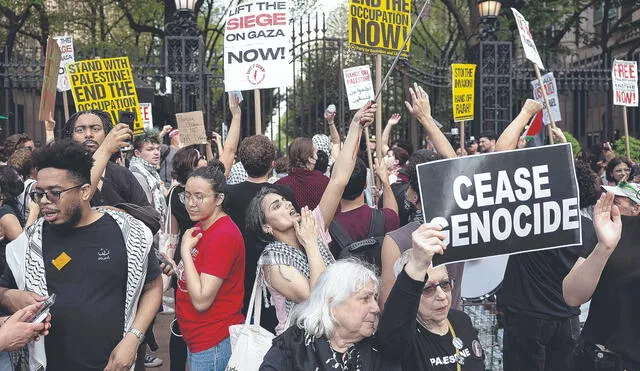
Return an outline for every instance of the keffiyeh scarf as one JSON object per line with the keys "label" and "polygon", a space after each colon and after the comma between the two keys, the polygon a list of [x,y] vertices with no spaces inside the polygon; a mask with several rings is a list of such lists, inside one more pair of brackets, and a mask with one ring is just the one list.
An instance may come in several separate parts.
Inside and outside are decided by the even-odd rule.
{"label": "keffiyeh scarf", "polygon": [[140,174],[142,174],[151,190],[153,201],[153,207],[161,214],[161,220],[164,220],[166,208],[164,193],[163,188],[163,183],[158,172],[155,167],[145,160],[139,157],[135,156],[131,158],[129,169]]}
{"label": "keffiyeh scarf", "polygon": [[[263,293],[264,297],[265,307],[269,307],[269,302],[267,295],[266,287],[271,287],[270,282],[267,281],[262,273],[262,266],[277,265],[281,265],[290,266],[294,268],[308,279],[310,278],[310,270],[308,261],[305,252],[286,243],[275,241],[268,244],[263,251],[258,262],[258,274],[261,276]],[[318,245],[325,267],[336,261],[324,242],[319,237]],[[288,317],[295,303],[287,298],[285,304],[287,318]]]}

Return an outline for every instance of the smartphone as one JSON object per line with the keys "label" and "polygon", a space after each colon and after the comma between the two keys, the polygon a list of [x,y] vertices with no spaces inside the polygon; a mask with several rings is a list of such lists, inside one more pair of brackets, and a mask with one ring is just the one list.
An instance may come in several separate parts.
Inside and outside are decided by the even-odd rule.
{"label": "smartphone", "polygon": [[39,311],[34,317],[31,321],[31,323],[39,323],[43,322],[49,313],[51,306],[55,303],[56,295],[55,293],[50,296],[49,296],[44,303]]}
{"label": "smartphone", "polygon": [[136,118],[136,114],[135,112],[119,110],[119,123],[121,123],[129,125],[130,129],[133,130],[133,126]]}
{"label": "smartphone", "polygon": [[238,103],[241,103],[243,100],[243,96],[241,91],[230,91],[229,94],[237,97],[238,99]]}

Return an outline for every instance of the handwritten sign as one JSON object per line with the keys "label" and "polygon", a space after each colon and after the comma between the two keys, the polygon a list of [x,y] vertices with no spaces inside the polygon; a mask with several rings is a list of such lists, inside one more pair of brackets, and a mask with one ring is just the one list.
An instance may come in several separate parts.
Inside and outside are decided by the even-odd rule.
{"label": "handwritten sign", "polygon": [[[411,0],[349,0],[349,7],[348,32],[349,47],[358,51],[391,55],[395,56],[400,50],[411,29]],[[401,57],[407,57],[410,49],[410,40],[401,53]]]}
{"label": "handwritten sign", "polygon": [[230,9],[225,28],[224,55],[224,61],[225,91],[237,91],[279,87],[293,85],[293,71],[288,60],[289,52],[291,48],[291,39],[289,35],[287,4],[286,0],[252,0],[235,6]]}
{"label": "handwritten sign", "polygon": [[[542,76],[545,91],[547,95],[554,122],[557,122],[561,121],[561,115],[556,81],[552,71]],[[537,79],[529,81],[533,88],[533,93],[534,99],[544,105],[544,99],[542,90],[539,81]],[[545,125],[549,125],[551,123],[546,108],[543,111],[543,121]]]}
{"label": "handwritten sign", "polygon": [[614,105],[630,106],[637,107],[638,105],[638,76],[637,63],[634,61],[628,61],[614,60],[612,71],[613,97],[613,101]]}
{"label": "handwritten sign", "polygon": [[149,130],[153,128],[152,104],[153,103],[139,103],[140,109],[140,114],[143,125],[145,130]]}
{"label": "handwritten sign", "polygon": [[178,113],[176,115],[177,123],[180,134],[181,141],[185,147],[194,144],[206,144],[207,140],[204,122],[203,111],[192,111],[194,112]]}
{"label": "handwritten sign", "polygon": [[544,70],[544,66],[542,62],[529,28],[529,22],[527,22],[523,15],[513,8],[511,8],[516,20],[521,41],[526,58],[535,64],[542,70]]}
{"label": "handwritten sign", "polygon": [[369,101],[374,99],[375,96],[370,69],[368,65],[364,65],[348,68],[343,70],[343,73],[350,109],[355,110],[359,109]]}
{"label": "handwritten sign", "polygon": [[[139,112],[140,108],[131,68],[128,57],[119,57],[81,61],[69,64],[67,68],[71,88],[77,111],[90,110],[94,109],[104,111],[110,114],[114,123],[118,122],[119,110],[134,112]],[[144,130],[140,115],[136,114],[133,130],[135,136],[142,134]]]}
{"label": "handwritten sign", "polygon": [[39,110],[39,120],[44,121],[48,119],[54,108],[56,97],[56,90],[58,75],[58,71],[61,59],[61,52],[55,40],[49,38],[47,42],[46,58]]}
{"label": "handwritten sign", "polygon": [[62,92],[70,90],[71,88],[66,70],[67,65],[75,62],[73,42],[72,36],[64,36],[60,37],[54,37],[60,49],[61,53],[61,59],[58,76],[57,86],[57,90]]}
{"label": "handwritten sign", "polygon": [[474,96],[475,76],[476,64],[452,64],[452,80],[453,112],[454,122],[460,122],[474,119]]}

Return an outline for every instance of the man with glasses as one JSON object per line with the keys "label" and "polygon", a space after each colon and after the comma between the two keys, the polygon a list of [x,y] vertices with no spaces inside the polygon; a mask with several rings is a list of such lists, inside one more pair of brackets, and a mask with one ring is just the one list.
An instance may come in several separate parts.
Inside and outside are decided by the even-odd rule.
{"label": "man with glasses", "polygon": [[[121,203],[129,203],[141,206],[149,206],[150,204],[141,186],[131,172],[127,169],[118,165],[113,162],[109,162],[103,174],[97,190],[91,201],[91,206],[114,206]],[[102,143],[106,136],[113,127],[110,116],[105,112],[96,110],[80,111],[72,115],[63,128],[63,136],[81,144],[93,154]],[[119,153],[117,148],[114,153]]]}
{"label": "man with glasses", "polygon": [[[34,153],[33,162],[38,169],[36,186],[29,196],[39,205],[43,217],[26,229],[22,235],[8,246],[9,255],[7,259],[17,288],[45,297],[55,293],[56,301],[51,308],[52,328],[49,335],[29,348],[29,369],[36,369],[41,366],[49,370],[71,370],[90,369],[125,370],[133,365],[138,347],[161,302],[162,288],[160,267],[155,254],[151,251],[152,233],[142,222],[122,212],[91,208],[91,174],[93,159],[83,146],[67,140],[52,143]],[[14,290],[1,289],[0,293]]]}

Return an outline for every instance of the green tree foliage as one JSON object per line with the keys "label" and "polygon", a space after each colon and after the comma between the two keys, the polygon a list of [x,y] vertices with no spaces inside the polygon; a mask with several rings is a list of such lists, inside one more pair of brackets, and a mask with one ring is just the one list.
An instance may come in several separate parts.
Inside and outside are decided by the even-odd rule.
{"label": "green tree foliage", "polygon": [[563,131],[563,133],[568,142],[572,144],[572,149],[573,157],[576,158],[581,155],[582,149],[580,142],[570,133],[566,131]]}
{"label": "green tree foliage", "polygon": [[[640,140],[633,137],[629,137],[630,149],[631,160],[635,163],[640,163]],[[626,157],[627,155],[626,148],[626,144],[625,135],[616,141],[614,145],[614,149],[617,155],[621,157]]]}

